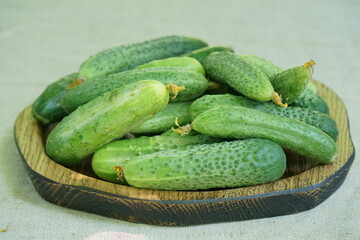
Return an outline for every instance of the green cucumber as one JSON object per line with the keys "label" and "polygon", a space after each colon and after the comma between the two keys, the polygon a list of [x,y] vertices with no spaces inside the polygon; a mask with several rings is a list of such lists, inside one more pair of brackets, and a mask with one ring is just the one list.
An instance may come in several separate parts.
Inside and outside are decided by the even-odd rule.
{"label": "green cucumber", "polygon": [[214,52],[206,58],[203,64],[206,72],[211,81],[226,83],[240,93],[252,99],[259,101],[268,101],[272,100],[278,104],[282,105],[279,95],[275,92],[273,87],[267,76],[264,73],[254,66],[250,64],[239,55],[229,52]]}
{"label": "green cucumber", "polygon": [[33,116],[43,124],[47,124],[55,122],[60,120],[67,115],[67,114],[60,104],[63,97],[66,94],[68,86],[76,80],[78,76],[78,73],[72,73],[61,78],[48,86],[35,101],[32,106],[32,112]]}
{"label": "green cucumber", "polygon": [[170,102],[177,102],[188,101],[202,95],[208,87],[209,83],[207,79],[202,75],[196,72],[188,70],[176,68],[146,68],[142,69],[135,69],[113,74],[103,78],[96,79],[92,81],[87,81],[75,88],[70,90],[64,97],[61,103],[66,112],[73,112],[77,107],[82,105],[102,94],[115,88],[146,79],[153,79],[161,82],[166,85],[172,83],[181,86],[185,86],[184,90],[179,92],[175,99],[171,97]]}
{"label": "green cucumber", "polygon": [[304,90],[304,92],[296,99],[295,99],[291,106],[295,106],[312,109],[313,111],[317,111],[325,114],[329,114],[329,108],[325,100],[315,92],[309,88],[308,88]]}
{"label": "green cucumber", "polygon": [[170,57],[172,58],[168,58],[159,60],[154,60],[150,62],[136,67],[136,69],[146,68],[161,67],[159,68],[168,67],[173,67],[182,69],[191,70],[199,73],[203,75],[205,75],[205,71],[201,63],[195,59],[194,58],[186,57]]}
{"label": "green cucumber", "polygon": [[88,80],[118,72],[130,69],[153,60],[162,59],[170,57],[179,56],[185,53],[207,46],[207,43],[199,39],[181,36],[166,36],[151,40],[128,45],[123,45],[111,48],[101,51],[90,57],[81,64],[79,72],[79,77]]}
{"label": "green cucumber", "polygon": [[201,48],[185,54],[182,56],[185,56],[197,59],[200,63],[203,63],[205,58],[209,55],[214,52],[220,52],[224,51],[229,52],[234,52],[234,50],[233,49],[229,47],[217,46],[209,46],[207,47]]}
{"label": "green cucumber", "polygon": [[176,133],[176,135],[169,136],[161,135],[150,137],[144,136],[132,139],[129,139],[114,141],[99,148],[92,157],[92,168],[96,174],[96,175],[105,180],[116,183],[126,184],[123,179],[118,177],[119,170],[123,168],[124,165],[134,157],[158,151],[182,147],[192,145],[210,143],[222,141],[222,139],[209,137],[201,134],[190,136],[186,135],[182,136]]}
{"label": "green cucumber", "polygon": [[239,106],[258,110],[264,112],[299,120],[313,126],[318,128],[327,134],[335,141],[336,141],[338,135],[338,131],[336,122],[329,116],[325,114],[320,113],[307,108],[296,107],[292,106],[285,108],[278,106],[272,103],[254,101],[242,96],[236,96],[229,94],[217,95],[205,95],[202,97],[195,100],[191,105],[189,110],[192,117],[194,119],[200,114],[208,110],[222,105]]}
{"label": "green cucumber", "polygon": [[141,188],[159,189],[166,190],[194,190],[220,188],[226,188],[246,186],[272,182],[280,178],[284,173],[286,166],[286,157],[282,148],[277,144],[268,140],[258,139],[250,139],[246,140],[242,140],[190,146],[179,149],[169,149],[139,156],[126,163],[123,168],[123,176],[130,185]]}
{"label": "green cucumber", "polygon": [[162,83],[152,80],[144,80],[115,89],[100,96],[80,107],[61,121],[50,133],[46,142],[46,152],[50,158],[63,165],[71,165],[79,162],[90,155],[99,147],[115,139],[123,137],[127,133],[152,117],[166,107],[169,96],[168,91]]}
{"label": "green cucumber", "polygon": [[240,56],[246,61],[250,64],[260,69],[269,79],[271,82],[271,79],[274,75],[283,71],[284,70],[273,63],[271,61],[264,58],[259,57],[259,56],[247,54],[241,54]]}
{"label": "green cucumber", "polygon": [[306,88],[308,83],[312,79],[313,69],[313,65],[316,63],[312,60],[302,65],[291,68],[276,74],[270,78],[270,80],[276,92],[281,96],[282,100],[288,104],[292,102],[302,94]]}
{"label": "green cucumber", "polygon": [[171,103],[167,105],[165,109],[158,113],[153,117],[131,131],[131,133],[138,134],[151,134],[164,132],[176,126],[175,123],[175,119],[178,119],[178,124],[181,125],[189,124],[192,120],[191,116],[189,112],[190,106],[192,102],[180,102],[178,103]]}
{"label": "green cucumber", "polygon": [[333,139],[321,130],[298,120],[267,113],[252,109],[236,106],[220,106],[204,112],[197,116],[192,122],[192,128],[198,132],[209,136],[234,139],[257,138],[261,138],[270,140],[275,142],[286,148],[306,157],[312,158],[320,163],[330,163],[335,160],[337,149],[336,145]]}

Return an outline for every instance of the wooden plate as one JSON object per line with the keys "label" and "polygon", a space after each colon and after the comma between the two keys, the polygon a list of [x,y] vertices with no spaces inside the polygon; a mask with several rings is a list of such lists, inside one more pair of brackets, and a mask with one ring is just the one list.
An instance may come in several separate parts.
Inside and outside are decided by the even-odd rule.
{"label": "wooden plate", "polygon": [[31,116],[31,106],[27,107],[18,117],[15,124],[15,136],[18,148],[22,156],[28,173],[38,193],[47,201],[69,208],[129,221],[158,225],[189,225],[263,218],[296,213],[313,208],[321,203],[340,187],[345,178],[354,158],[354,148],[350,136],[347,114],[343,103],[333,91],[319,82],[315,82],[319,89],[319,93],[329,105],[331,116],[337,121],[339,132],[337,144],[339,152],[335,162],[328,165],[317,165],[313,162],[297,155],[288,153],[287,170],[282,178],[272,183],[254,186],[219,190],[197,191],[163,191],[142,189],[114,184],[98,179],[92,171],[88,160],[70,169],[60,165],[49,158],[44,151],[44,141],[45,129]]}

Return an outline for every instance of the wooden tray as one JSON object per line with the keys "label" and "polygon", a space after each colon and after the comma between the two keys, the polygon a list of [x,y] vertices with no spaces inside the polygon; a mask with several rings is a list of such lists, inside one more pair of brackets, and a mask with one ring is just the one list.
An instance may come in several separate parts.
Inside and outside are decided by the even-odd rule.
{"label": "wooden tray", "polygon": [[88,160],[70,169],[60,165],[48,158],[44,151],[44,141],[45,129],[31,116],[31,106],[27,107],[18,117],[15,124],[15,136],[18,148],[22,156],[28,173],[38,193],[47,201],[65,207],[128,221],[159,225],[189,225],[263,218],[296,213],[313,208],[322,202],[338,189],[344,180],[354,159],[354,148],[350,136],[347,114],[343,103],[334,92],[319,82],[315,82],[319,89],[319,93],[328,103],[330,110],[330,115],[337,121],[339,132],[337,144],[339,151],[336,161],[328,165],[318,165],[308,160],[294,154],[287,153],[288,159],[287,170],[281,179],[269,184],[221,190],[197,191],[163,191],[142,189],[114,184],[98,179],[92,171]]}

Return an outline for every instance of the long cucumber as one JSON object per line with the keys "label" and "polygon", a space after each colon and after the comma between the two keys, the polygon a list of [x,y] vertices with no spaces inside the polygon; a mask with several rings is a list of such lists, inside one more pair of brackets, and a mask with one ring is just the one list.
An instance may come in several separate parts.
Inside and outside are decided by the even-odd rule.
{"label": "long cucumber", "polygon": [[156,67],[154,68],[134,69],[110,75],[104,78],[100,78],[92,81],[87,81],[67,92],[62,101],[62,105],[67,112],[72,112],[78,107],[84,104],[102,94],[115,88],[136,82],[141,80],[150,79],[159,81],[166,85],[170,83],[185,87],[185,89],[179,92],[175,99],[173,95],[171,95],[170,102],[181,102],[190,100],[200,96],[205,92],[209,85],[208,80],[201,74],[190,70],[175,68],[166,68],[168,67],[160,68]]}
{"label": "long cucumber", "polygon": [[337,153],[337,148],[333,139],[325,133],[319,129],[310,125],[297,120],[243,107],[235,106],[221,106],[204,112],[197,116],[192,122],[193,129],[203,134],[216,137],[236,139],[257,138],[267,139],[275,142],[286,148],[304,156],[315,159],[320,163],[330,163],[334,161]]}
{"label": "long cucumber", "polygon": [[162,83],[152,80],[145,80],[121,87],[100,96],[80,107],[61,121],[50,133],[46,142],[46,153],[54,160],[64,165],[71,165],[81,161],[92,154],[97,148],[115,139],[120,138],[165,108],[168,103],[169,94],[167,88]]}
{"label": "long cucumber", "polygon": [[170,57],[179,56],[185,53],[207,46],[207,43],[197,38],[181,36],[167,36],[133,44],[119,46],[103,50],[94,55],[91,56],[82,63],[79,70],[79,77],[88,80],[94,79],[98,77],[105,76],[113,73],[131,69],[139,65],[149,62],[153,60],[162,59]]}

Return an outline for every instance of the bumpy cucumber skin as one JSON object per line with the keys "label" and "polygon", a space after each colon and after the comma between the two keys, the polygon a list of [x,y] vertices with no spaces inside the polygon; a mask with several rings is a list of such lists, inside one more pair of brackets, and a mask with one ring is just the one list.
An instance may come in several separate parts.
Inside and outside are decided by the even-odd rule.
{"label": "bumpy cucumber skin", "polygon": [[205,75],[205,71],[201,63],[195,59],[194,58],[186,57],[170,57],[172,58],[168,58],[159,60],[155,60],[136,67],[136,69],[146,68],[161,67],[172,67],[189,70],[197,72],[203,75]]}
{"label": "bumpy cucumber skin", "polygon": [[196,99],[192,104],[189,111],[193,120],[200,114],[208,110],[222,105],[239,106],[245,107],[258,110],[264,112],[299,120],[306,123],[318,128],[327,134],[335,141],[336,141],[338,134],[337,124],[330,116],[305,108],[290,106],[286,108],[281,107],[273,103],[253,101],[245,97],[240,96],[236,96],[229,94],[222,94],[217,95],[205,95],[200,98]]}
{"label": "bumpy cucumber skin", "polygon": [[137,66],[154,60],[177,56],[207,46],[207,43],[199,39],[181,36],[166,36],[151,40],[133,44],[120,46],[111,48],[101,51],[90,57],[81,64],[79,72],[79,76],[87,80],[90,80],[95,78],[113,73],[131,69]]}
{"label": "bumpy cucumber skin", "polygon": [[293,119],[259,111],[254,109],[236,106],[221,106],[204,112],[194,119],[191,126],[200,133],[215,137],[242,139],[249,138],[261,138],[270,140],[279,144],[283,147],[293,151],[306,157],[312,158],[320,163],[331,163],[335,159],[337,151],[336,145],[333,139],[319,129],[303,122]]}
{"label": "bumpy cucumber skin", "polygon": [[268,140],[258,139],[250,139],[248,140],[196,145],[183,148],[184,149],[172,149],[136,157],[124,165],[124,176],[128,183],[133,186],[143,188],[170,190],[194,190],[220,188],[240,187],[265,183],[275,181],[283,175],[286,165],[286,159],[283,149],[277,144]]}
{"label": "bumpy cucumber skin", "polygon": [[250,64],[260,69],[269,79],[271,82],[271,79],[274,75],[279,73],[283,71],[283,69],[279,67],[270,61],[264,58],[259,57],[259,56],[247,54],[242,54],[241,57]]}
{"label": "bumpy cucumber skin", "polygon": [[275,90],[281,97],[284,102],[290,104],[303,93],[306,88],[308,83],[312,78],[312,73],[313,71],[311,66],[306,67],[303,65],[288,69],[277,74],[273,76],[270,80]]}
{"label": "bumpy cucumber skin", "polygon": [[151,134],[160,133],[168,130],[175,126],[175,119],[178,118],[178,122],[180,126],[190,123],[192,119],[189,112],[190,106],[192,102],[180,102],[178,103],[169,103],[162,111],[158,113],[152,118],[148,120],[136,128],[131,131],[132,133],[137,134]]}
{"label": "bumpy cucumber skin", "polygon": [[126,181],[118,177],[117,173],[113,167],[122,167],[133,158],[139,156],[146,154],[169,149],[178,148],[191,145],[211,143],[223,141],[223,139],[215,138],[199,134],[192,136],[181,136],[174,132],[176,134],[172,136],[159,135],[151,137],[144,136],[137,138],[114,141],[103,146],[96,151],[92,158],[92,168],[97,175],[98,176],[103,179],[115,183],[126,184]]}
{"label": "bumpy cucumber skin", "polygon": [[228,52],[214,52],[205,59],[204,64],[205,71],[208,76],[212,81],[229,84],[233,88],[242,94],[252,99],[260,101],[267,101],[272,100],[273,96],[274,90],[269,80],[265,74],[255,67],[248,63],[240,56],[236,54]]}
{"label": "bumpy cucumber skin", "polygon": [[115,139],[120,138],[153,116],[167,105],[169,96],[166,88],[161,82],[150,80],[145,80],[110,91],[80,107],[75,111],[63,119],[50,133],[47,139],[46,146],[46,153],[54,160],[63,165],[71,165],[79,162],[93,153],[99,147]]}
{"label": "bumpy cucumber skin", "polygon": [[136,82],[141,80],[152,79],[159,81],[166,85],[172,83],[180,86],[183,85],[186,89],[179,92],[176,98],[172,99],[172,93],[170,93],[170,102],[178,102],[189,101],[202,95],[208,87],[208,80],[202,75],[196,72],[188,70],[182,70],[178,68],[167,68],[155,68],[135,69],[110,75],[104,78],[95,79],[91,81],[87,81],[75,88],[70,90],[64,97],[61,103],[66,112],[70,113],[80,106],[100,95],[115,88]]}
{"label": "bumpy cucumber skin", "polygon": [[324,99],[323,99],[316,93],[313,90],[309,89],[305,89],[303,93],[291,103],[291,106],[296,106],[306,108],[326,114],[330,113],[329,112],[329,109],[327,104]]}
{"label": "bumpy cucumber skin", "polygon": [[206,47],[199,49],[193,51],[185,54],[182,56],[186,56],[197,59],[200,63],[203,63],[205,58],[209,55],[214,52],[220,52],[224,51],[229,52],[234,52],[234,50],[233,49],[229,47],[219,46],[208,46],[210,47]]}
{"label": "bumpy cucumber skin", "polygon": [[43,124],[47,124],[55,122],[60,120],[67,115],[67,114],[60,104],[62,99],[67,91],[67,87],[78,77],[78,73],[72,73],[61,78],[48,86],[35,101],[32,106],[32,112],[33,116]]}

